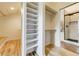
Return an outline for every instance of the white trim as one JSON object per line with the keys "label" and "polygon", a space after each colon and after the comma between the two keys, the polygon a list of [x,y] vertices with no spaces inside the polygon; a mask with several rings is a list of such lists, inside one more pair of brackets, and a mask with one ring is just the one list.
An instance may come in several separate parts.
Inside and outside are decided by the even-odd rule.
{"label": "white trim", "polygon": [[61,21],[63,14],[63,10],[59,10],[61,11],[57,11],[59,12],[57,13],[55,18],[56,18],[55,24],[56,28],[54,29],[56,29],[55,36],[55,46],[57,47],[61,47]]}
{"label": "white trim", "polygon": [[41,56],[45,55],[45,30],[44,32],[45,26],[44,28],[45,24],[44,21],[45,23],[45,17],[44,19],[45,15],[44,16],[45,12],[45,6],[43,2],[40,2],[39,4],[39,8],[38,15],[39,13],[38,18],[39,16],[38,21],[38,42],[37,53],[40,57]]}
{"label": "white trim", "polygon": [[25,30],[26,24],[26,3],[22,3],[22,7],[21,11],[22,17],[22,45],[21,50],[22,56],[26,56],[26,28]]}
{"label": "white trim", "polygon": [[79,43],[75,43],[67,40],[64,40],[62,41],[73,45],[79,46]]}

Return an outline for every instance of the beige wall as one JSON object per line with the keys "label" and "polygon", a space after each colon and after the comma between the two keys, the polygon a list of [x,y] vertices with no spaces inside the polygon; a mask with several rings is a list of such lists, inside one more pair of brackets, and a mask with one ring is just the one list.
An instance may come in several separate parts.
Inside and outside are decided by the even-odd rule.
{"label": "beige wall", "polygon": [[20,37],[20,35],[19,35],[21,31],[21,17],[19,13],[11,15],[8,16],[0,17],[0,35],[2,36],[6,36],[10,39],[15,39]]}

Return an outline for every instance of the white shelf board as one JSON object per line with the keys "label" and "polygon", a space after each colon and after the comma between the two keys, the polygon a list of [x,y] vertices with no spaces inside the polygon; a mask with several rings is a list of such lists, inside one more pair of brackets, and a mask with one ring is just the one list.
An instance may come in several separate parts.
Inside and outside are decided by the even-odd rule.
{"label": "white shelf board", "polygon": [[36,39],[28,39],[27,42],[27,44],[33,42],[38,40]]}
{"label": "white shelf board", "polygon": [[37,33],[32,33],[30,34],[26,34],[29,35],[37,35]]}
{"label": "white shelf board", "polygon": [[28,24],[26,25],[36,25],[37,27],[37,24],[26,23]]}
{"label": "white shelf board", "polygon": [[44,29],[47,31],[52,31],[50,30],[54,31],[57,29]]}
{"label": "white shelf board", "polygon": [[39,4],[36,2],[31,2],[32,4],[37,5]]}
{"label": "white shelf board", "polygon": [[26,29],[29,30],[38,30],[36,29]]}
{"label": "white shelf board", "polygon": [[33,49],[34,48],[38,46],[36,43],[35,45],[33,45],[27,48],[27,50]]}
{"label": "white shelf board", "polygon": [[27,14],[28,16],[37,18],[39,16],[28,12]]}
{"label": "white shelf board", "polygon": [[33,9],[34,8],[27,7],[27,9],[35,13],[37,13],[37,10]]}
{"label": "white shelf board", "polygon": [[28,7],[32,7],[36,9],[38,9],[38,6],[32,3],[28,3],[28,5],[27,3]]}
{"label": "white shelf board", "polygon": [[27,20],[34,21],[39,21],[31,18],[27,18]]}
{"label": "white shelf board", "polygon": [[27,54],[32,52],[36,50],[34,49],[29,49],[31,50],[27,50]]}

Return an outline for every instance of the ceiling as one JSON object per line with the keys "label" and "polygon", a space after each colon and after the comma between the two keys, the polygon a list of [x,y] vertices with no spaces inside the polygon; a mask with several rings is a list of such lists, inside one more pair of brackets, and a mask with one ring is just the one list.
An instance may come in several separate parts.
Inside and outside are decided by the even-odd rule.
{"label": "ceiling", "polygon": [[[3,16],[10,15],[15,13],[20,12],[21,8],[21,3],[19,2],[0,2],[0,17]],[[56,11],[57,11],[62,8],[75,2],[46,2],[45,4]],[[79,10],[78,5],[79,7],[79,3],[75,5],[67,8],[65,9],[66,13],[78,11]],[[11,10],[11,8],[14,8],[14,10]]]}
{"label": "ceiling", "polygon": [[65,14],[69,14],[77,12],[79,12],[79,3],[77,3],[69,7],[65,8]]}
{"label": "ceiling", "polygon": [[44,4],[48,5],[48,6],[56,11],[60,10],[60,9],[65,7],[66,6],[70,5],[71,4],[75,2],[47,2]]}
{"label": "ceiling", "polygon": [[[46,2],[45,4],[51,8],[56,11],[60,10],[60,9],[65,7],[71,4],[72,4],[76,2]],[[77,12],[79,12],[79,3],[77,3],[73,5],[64,9],[65,10],[65,14],[69,14]]]}
{"label": "ceiling", "polygon": [[11,3],[7,2],[0,2],[0,17],[3,16],[5,16],[10,15],[15,13],[20,12],[21,6],[22,5],[18,2],[9,2]]}

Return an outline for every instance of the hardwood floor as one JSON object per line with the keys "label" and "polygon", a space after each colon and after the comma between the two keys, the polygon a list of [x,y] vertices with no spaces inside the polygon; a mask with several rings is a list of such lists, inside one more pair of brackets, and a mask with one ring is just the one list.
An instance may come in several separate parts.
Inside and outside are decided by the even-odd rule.
{"label": "hardwood floor", "polygon": [[[45,54],[46,54],[46,56],[48,55],[49,52],[50,52],[49,50],[52,50],[53,47],[55,46],[53,44],[50,44],[45,47]],[[50,49],[48,50],[48,49]]]}
{"label": "hardwood floor", "polygon": [[4,36],[0,36],[0,46],[6,39],[6,37]]}
{"label": "hardwood floor", "polygon": [[1,48],[0,51],[0,55],[3,56],[20,56],[21,54],[20,50],[21,52],[21,46],[20,39],[16,39],[18,40],[10,40],[5,43]]}
{"label": "hardwood floor", "polygon": [[66,49],[75,53],[79,54],[78,50],[79,48],[79,46],[73,45],[65,42],[61,42],[62,47]]}
{"label": "hardwood floor", "polygon": [[77,56],[79,55],[75,53],[68,50],[61,47],[62,48],[56,47],[54,47],[50,52],[48,55],[49,56]]}
{"label": "hardwood floor", "polygon": [[51,44],[50,44],[46,46],[45,51],[46,56],[77,56],[79,55],[75,53],[66,49],[62,47],[61,48],[57,47],[55,47]]}

